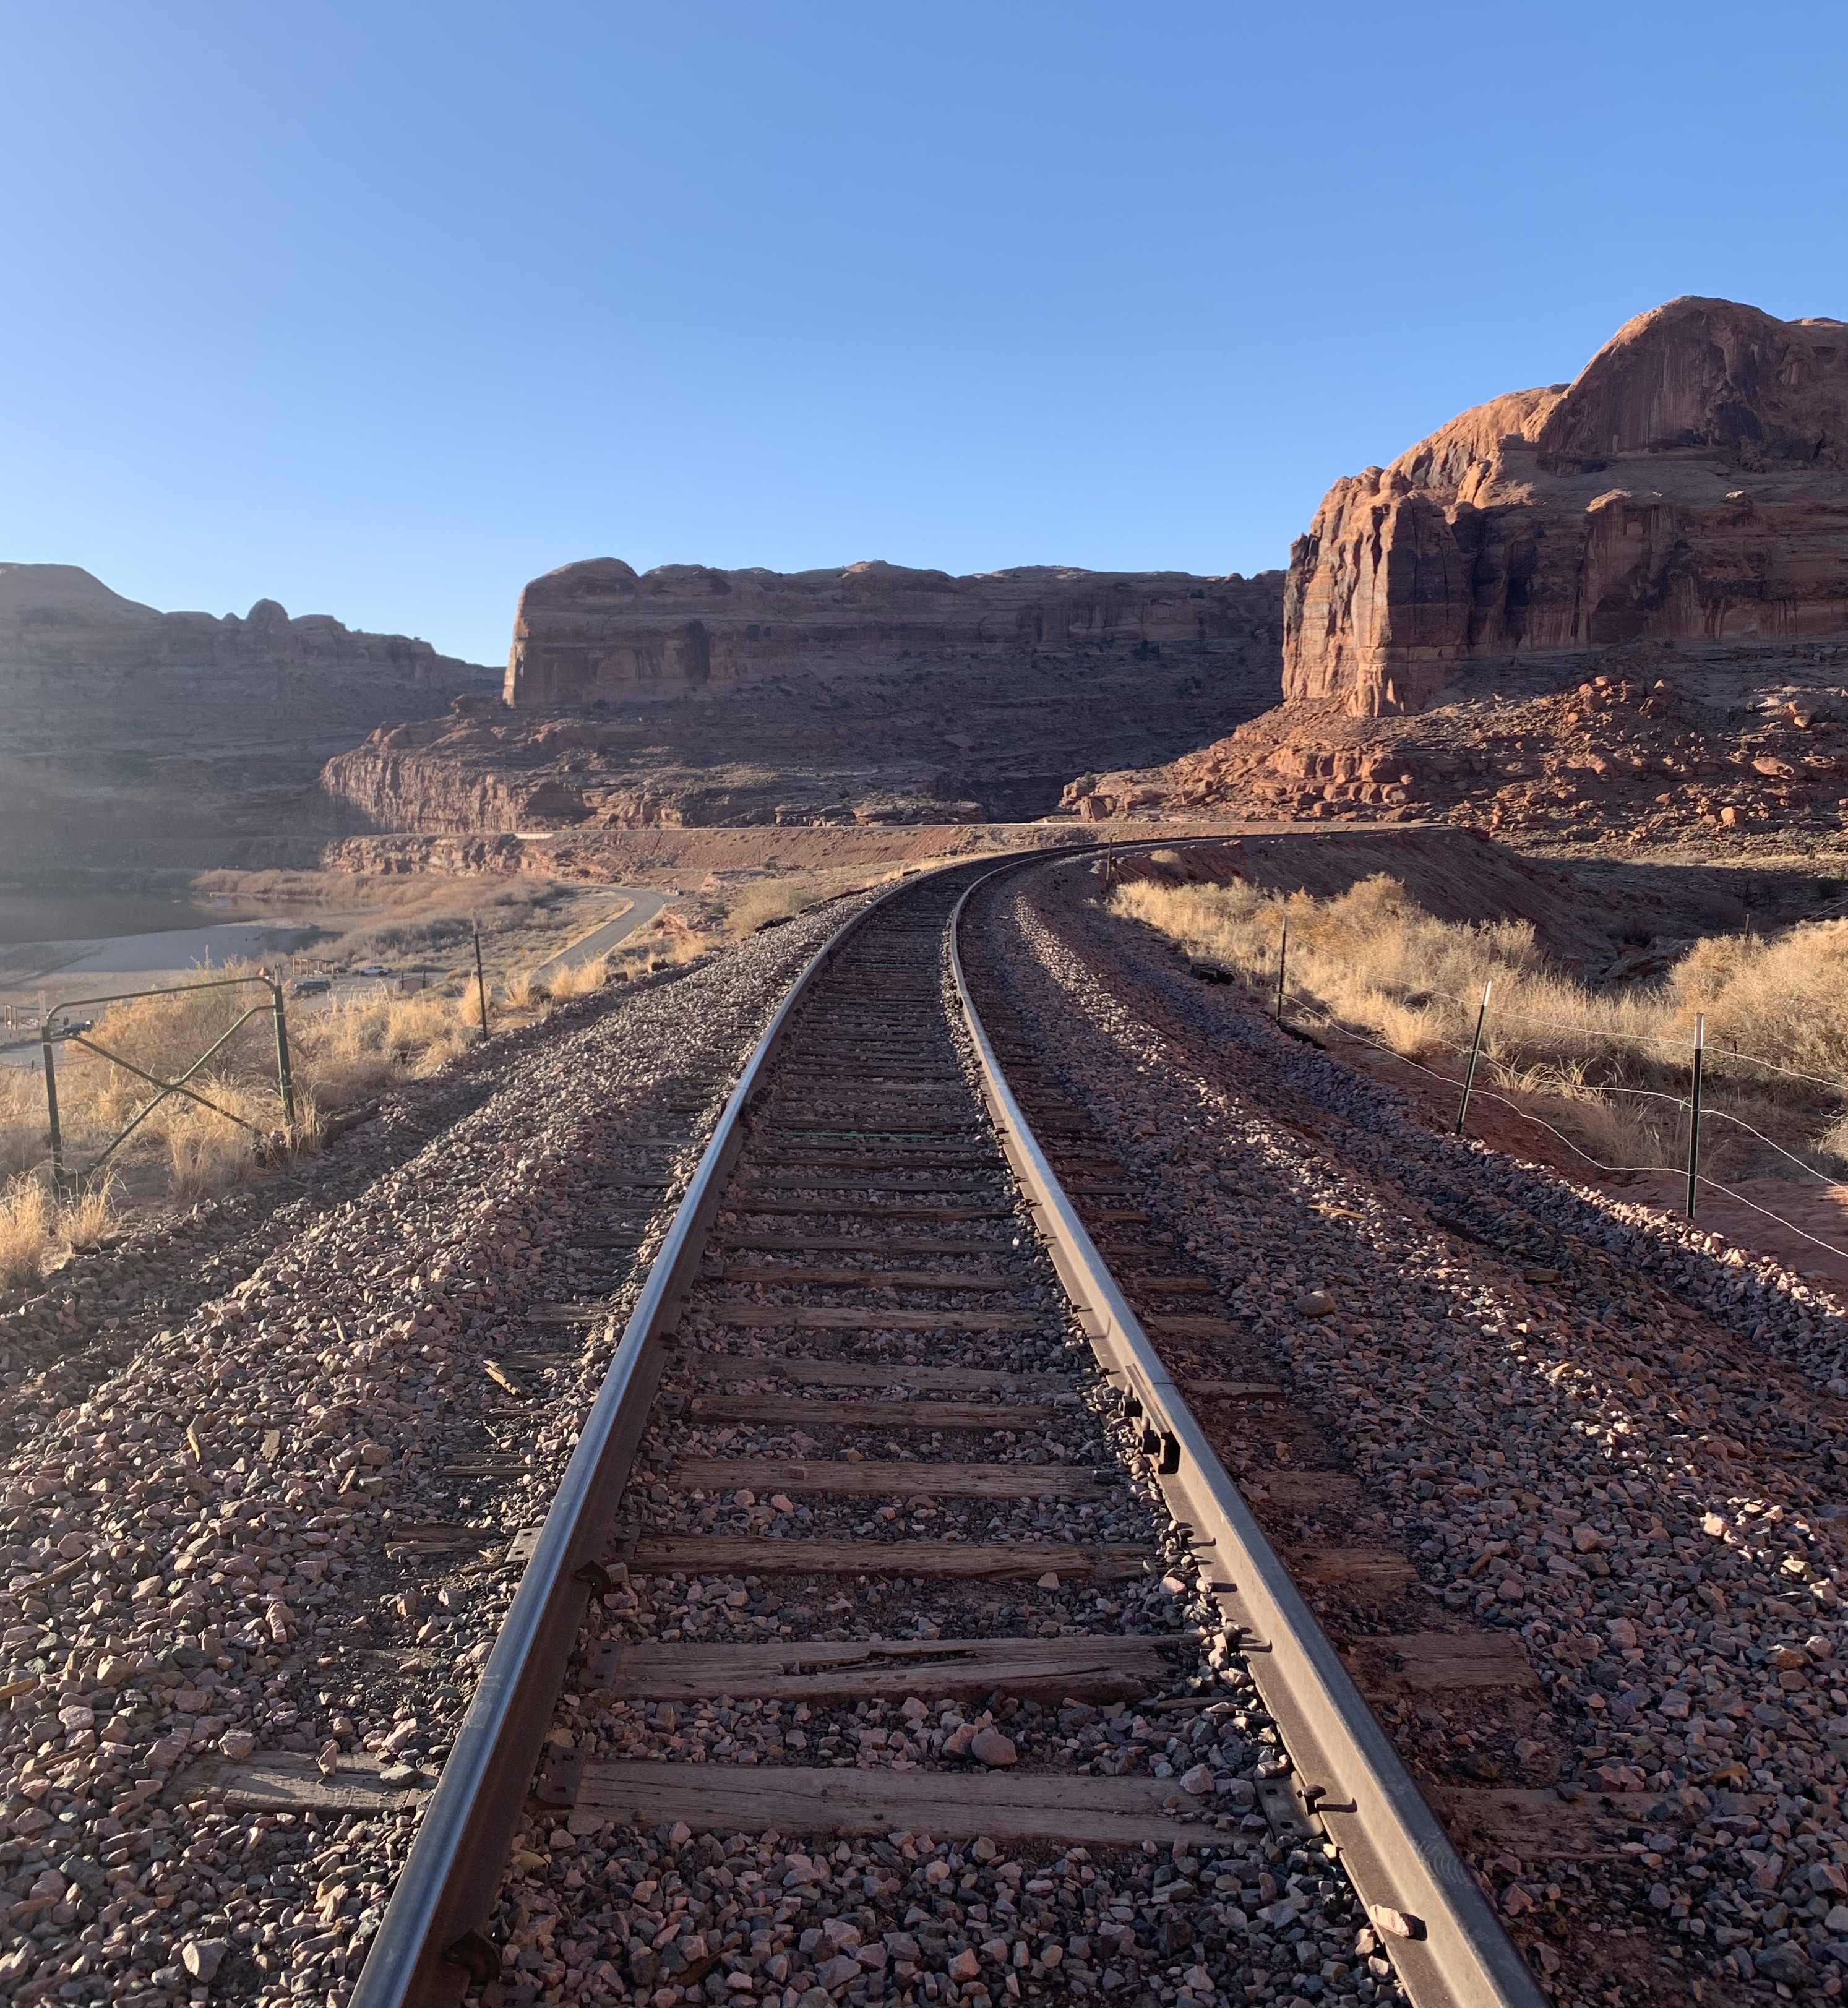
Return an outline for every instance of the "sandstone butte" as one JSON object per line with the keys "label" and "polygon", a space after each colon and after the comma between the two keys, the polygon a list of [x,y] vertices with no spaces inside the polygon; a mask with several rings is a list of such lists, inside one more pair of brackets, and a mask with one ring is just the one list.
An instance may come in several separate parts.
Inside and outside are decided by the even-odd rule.
{"label": "sandstone butte", "polygon": [[276,600],[260,598],[244,617],[192,612],[163,612],[118,595],[87,571],[70,565],[0,564],[0,674],[15,680],[114,670],[155,672],[164,665],[201,670],[215,666],[289,668],[373,666],[426,684],[476,681],[473,666],[441,656],[423,640],[350,630],[330,615],[291,617]]}
{"label": "sandstone butte", "polygon": [[1014,819],[1050,811],[1072,773],[1126,758],[1164,759],[1274,705],[1280,687],[1282,578],[1091,572],[1067,567],[1024,567],[966,578],[874,562],[797,574],[670,564],[643,573],[605,557],[566,566],[529,584],[520,597],[501,702],[463,702],[448,719],[393,725],[327,765],[324,787],[375,831],[446,836],[520,829],[674,828]]}
{"label": "sandstone butte", "polygon": [[1363,715],[1423,709],[1467,659],[1557,654],[1638,641],[1773,643],[1848,635],[1848,323],[1819,318],[1787,323],[1729,301],[1685,298],[1634,318],[1616,333],[1570,384],[1513,393],[1463,413],[1392,463],[1336,482],[1293,551],[1286,589],[1285,700],[1339,697]]}
{"label": "sandstone butte", "polygon": [[1461,414],[1392,463],[1336,482],[1293,550],[1285,589],[1283,706],[1163,769],[1112,772],[1067,790],[1067,802],[1093,818],[1160,808],[1400,818],[1442,812],[1501,829],[1581,838],[1807,821],[1839,827],[1848,780],[1848,738],[1833,744],[1848,705],[1848,323],[1822,317],[1783,322],[1746,305],[1689,297],[1627,323],[1570,384],[1509,394]]}

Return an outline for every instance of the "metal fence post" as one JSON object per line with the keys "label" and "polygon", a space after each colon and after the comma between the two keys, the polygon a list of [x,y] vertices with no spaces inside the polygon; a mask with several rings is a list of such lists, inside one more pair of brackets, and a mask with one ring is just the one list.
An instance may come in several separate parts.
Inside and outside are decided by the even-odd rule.
{"label": "metal fence post", "polygon": [[489,1014],[478,923],[472,923],[475,961],[476,968],[480,1027],[485,1037],[489,1033]]}
{"label": "metal fence post", "polygon": [[1284,1001],[1287,943],[1287,907],[1282,911],[1279,961],[1274,1016],[1276,1023],[1281,1026]]}
{"label": "metal fence post", "polygon": [[1492,986],[1492,979],[1485,982],[1473,1041],[1454,1128],[1454,1133],[1460,1136],[1463,1133],[1480,1052],[1487,1008]]}
{"label": "metal fence post", "polygon": [[290,1058],[286,1029],[284,992],[280,982],[270,981],[273,1003],[279,1088],[285,1125],[292,1137],[296,1119]]}
{"label": "metal fence post", "polygon": [[1690,1222],[1695,1217],[1696,1210],[1705,1019],[1704,1014],[1697,1014],[1691,1069],[1690,1108],[1690,1121],[1687,1168],[1686,1214]]}
{"label": "metal fence post", "polygon": [[41,1028],[49,1130],[54,1195],[61,1199],[64,1197],[65,1186],[62,1159],[62,1145],[55,1079],[55,1053],[45,1016],[41,1013]]}

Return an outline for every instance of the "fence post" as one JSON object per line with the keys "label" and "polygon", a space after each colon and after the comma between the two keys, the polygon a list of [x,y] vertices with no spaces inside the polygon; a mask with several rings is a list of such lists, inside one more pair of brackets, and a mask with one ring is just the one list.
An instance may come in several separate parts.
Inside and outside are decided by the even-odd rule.
{"label": "fence post", "polygon": [[281,982],[271,979],[270,985],[272,994],[279,1090],[285,1124],[292,1140],[296,1120],[289,1049],[287,1038],[284,993]]}
{"label": "fence post", "polygon": [[476,969],[480,1027],[484,1036],[489,1033],[489,1014],[478,923],[472,923],[475,961]]}
{"label": "fence post", "polygon": [[1276,1023],[1281,1027],[1285,994],[1285,985],[1287,944],[1287,912],[1286,908],[1282,911],[1279,963],[1274,1015]]}
{"label": "fence post", "polygon": [[1462,1136],[1480,1052],[1487,1008],[1492,986],[1492,979],[1485,982],[1473,1041],[1454,1128],[1454,1133]]}
{"label": "fence post", "polygon": [[45,1014],[41,1010],[41,1041],[48,1110],[54,1195],[62,1200],[65,1193],[62,1139],[55,1079],[55,1055]]}
{"label": "fence post", "polygon": [[1686,1203],[1686,1216],[1691,1222],[1696,1214],[1700,1119],[1705,1023],[1704,1014],[1697,1014],[1691,1069],[1690,1109],[1690,1117]]}

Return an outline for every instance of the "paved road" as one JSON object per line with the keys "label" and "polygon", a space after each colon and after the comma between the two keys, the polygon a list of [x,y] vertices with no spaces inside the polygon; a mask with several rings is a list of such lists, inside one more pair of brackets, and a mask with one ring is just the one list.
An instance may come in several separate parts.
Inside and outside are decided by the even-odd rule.
{"label": "paved road", "polygon": [[611,887],[611,892],[632,902],[629,907],[540,966],[534,974],[541,979],[551,972],[577,967],[606,953],[638,928],[650,921],[678,895],[636,888]]}

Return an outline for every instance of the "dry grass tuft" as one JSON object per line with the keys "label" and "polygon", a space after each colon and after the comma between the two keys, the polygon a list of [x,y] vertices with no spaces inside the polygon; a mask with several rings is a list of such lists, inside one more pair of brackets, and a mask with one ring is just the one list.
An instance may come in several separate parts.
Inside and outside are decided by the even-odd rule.
{"label": "dry grass tuft", "polygon": [[18,1176],[0,1190],[0,1288],[16,1289],[32,1285],[41,1278],[53,1246],[51,1209],[43,1186],[33,1179]]}
{"label": "dry grass tuft", "polygon": [[186,1204],[226,1190],[246,1177],[256,1161],[255,1139],[243,1128],[202,1112],[197,1117],[186,1115],[170,1120],[165,1127],[172,1191],[177,1200]]}
{"label": "dry grass tuft", "polygon": [[116,1190],[114,1178],[105,1176],[84,1187],[59,1213],[57,1223],[59,1238],[73,1250],[83,1250],[94,1247],[109,1228],[115,1216]]}
{"label": "dry grass tuft", "polygon": [[0,1067],[0,1179],[11,1179],[29,1171],[41,1161],[48,1147],[48,1133],[42,1073],[35,1069],[5,1066]]}
{"label": "dry grass tuft", "polygon": [[555,970],[545,979],[546,994],[555,1002],[566,1002],[597,994],[606,985],[609,974],[607,957],[595,957],[577,964]]}
{"label": "dry grass tuft", "polygon": [[[1156,928],[1198,960],[1229,968],[1266,1001],[1274,993],[1283,917],[1288,915],[1288,993],[1293,1005],[1375,1039],[1403,1057],[1452,1074],[1467,1050],[1485,981],[1495,986],[1485,1031],[1482,1080],[1559,1128],[1601,1164],[1672,1166],[1685,1157],[1685,1119],[1676,1101],[1684,1094],[1696,1013],[1706,1015],[1709,1123],[1703,1119],[1703,1161],[1715,1178],[1802,1172],[1740,1126],[1748,1124],[1797,1158],[1848,1165],[1848,921],[1802,924],[1769,940],[1715,936],[1695,945],[1663,981],[1598,991],[1548,964],[1527,922],[1453,923],[1432,917],[1397,882],[1378,875],[1327,900],[1300,893],[1280,900],[1251,886],[1167,886],[1143,878],[1117,887],[1109,901],[1113,912]],[[1839,1086],[1791,1080],[1752,1062],[1749,1055]]]}
{"label": "dry grass tuft", "polygon": [[504,1010],[519,1014],[538,1009],[545,993],[534,971],[521,971],[510,974],[501,985],[492,1002]]}
{"label": "dry grass tuft", "polygon": [[769,923],[791,918],[815,903],[821,895],[814,874],[799,871],[748,887],[733,905],[726,917],[726,926],[734,935],[744,936],[760,930]]}

